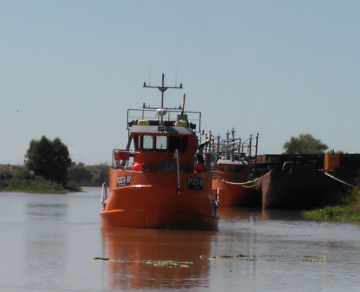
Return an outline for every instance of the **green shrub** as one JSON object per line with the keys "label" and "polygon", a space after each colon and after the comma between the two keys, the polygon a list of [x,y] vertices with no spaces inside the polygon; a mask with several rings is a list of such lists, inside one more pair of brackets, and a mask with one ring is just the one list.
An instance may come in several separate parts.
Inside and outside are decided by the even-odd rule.
{"label": "green shrub", "polygon": [[339,206],[328,206],[322,209],[310,211],[303,212],[303,216],[308,219],[325,220],[349,221],[360,221],[360,191],[358,187],[354,188],[345,205]]}
{"label": "green shrub", "polygon": [[76,183],[72,181],[68,181],[66,186],[64,187],[71,192],[82,192],[82,190],[77,183]]}
{"label": "green shrub", "polygon": [[45,180],[43,177],[37,176],[33,178],[35,179],[28,180],[16,178],[7,179],[0,182],[0,191],[24,192],[39,193],[67,193],[68,191],[61,185],[55,182]]}

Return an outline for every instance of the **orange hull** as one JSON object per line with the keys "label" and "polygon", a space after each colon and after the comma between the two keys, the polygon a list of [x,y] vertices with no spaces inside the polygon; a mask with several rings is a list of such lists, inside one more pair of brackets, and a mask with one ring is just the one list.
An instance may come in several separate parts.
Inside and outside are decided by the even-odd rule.
{"label": "orange hull", "polygon": [[[180,174],[180,194],[179,194],[176,174],[147,173],[110,169],[110,194],[104,210],[100,213],[102,218],[102,226],[107,227],[155,229],[188,229],[211,230],[217,229],[218,221],[218,216],[215,215],[210,196],[211,190],[211,173],[204,173],[198,174],[192,173]],[[188,178],[197,178],[202,180],[202,189],[189,189],[188,182]],[[118,177],[128,177],[131,176],[129,184],[125,186],[117,186]]]}
{"label": "orange hull", "polygon": [[216,200],[217,190],[218,188],[218,203],[219,207],[244,207],[243,204],[246,200],[246,196],[249,188],[245,188],[243,185],[237,184],[231,184],[223,181],[217,180],[212,180],[212,200]]}

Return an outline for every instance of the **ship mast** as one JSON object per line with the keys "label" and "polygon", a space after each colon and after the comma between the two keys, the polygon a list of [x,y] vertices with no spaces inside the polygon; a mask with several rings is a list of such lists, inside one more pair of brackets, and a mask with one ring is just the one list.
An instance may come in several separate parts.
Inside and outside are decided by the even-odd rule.
{"label": "ship mast", "polygon": [[[164,107],[164,92],[168,89],[182,89],[182,83],[180,83],[180,86],[176,86],[172,87],[166,86],[165,88],[164,83],[164,72],[162,75],[162,85],[160,86],[151,86],[146,84],[146,82],[145,81],[143,87],[146,88],[156,88],[160,90],[161,92],[161,109],[165,108]],[[161,117],[161,122],[163,119],[163,117]]]}

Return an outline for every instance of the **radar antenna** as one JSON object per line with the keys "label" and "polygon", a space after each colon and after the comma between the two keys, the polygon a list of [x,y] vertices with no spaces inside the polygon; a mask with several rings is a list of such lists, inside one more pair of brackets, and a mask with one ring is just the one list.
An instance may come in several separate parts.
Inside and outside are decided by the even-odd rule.
{"label": "radar antenna", "polygon": [[163,108],[164,92],[168,89],[183,89],[182,84],[181,82],[179,86],[169,87],[171,86],[165,87],[164,84],[164,74],[162,74],[162,85],[160,86],[151,86],[146,84],[146,82],[145,81],[143,87],[146,88],[156,88],[160,90],[162,94],[161,99],[161,109]]}

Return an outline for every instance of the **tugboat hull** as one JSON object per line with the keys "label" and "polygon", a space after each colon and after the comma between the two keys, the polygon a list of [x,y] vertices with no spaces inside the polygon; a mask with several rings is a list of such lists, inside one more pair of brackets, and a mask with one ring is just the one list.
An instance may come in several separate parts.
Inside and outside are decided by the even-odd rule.
{"label": "tugboat hull", "polygon": [[251,190],[253,189],[248,188],[241,184],[232,184],[228,182],[217,180],[212,180],[212,199],[215,200],[217,199],[219,207],[257,207],[262,203],[256,202],[256,197],[253,197],[257,194]]}
{"label": "tugboat hull", "polygon": [[134,228],[151,229],[181,229],[216,230],[218,225],[218,216],[215,215],[212,203],[210,197],[206,192],[199,190],[193,190],[179,191],[175,188],[166,188],[157,186],[145,185],[136,185],[132,186],[120,187],[112,190],[104,209],[100,214],[102,218],[102,226],[107,227]]}

